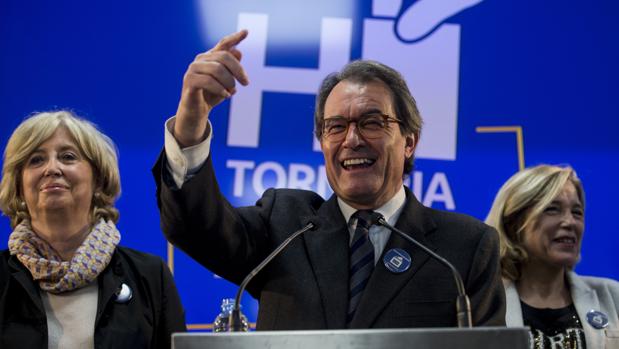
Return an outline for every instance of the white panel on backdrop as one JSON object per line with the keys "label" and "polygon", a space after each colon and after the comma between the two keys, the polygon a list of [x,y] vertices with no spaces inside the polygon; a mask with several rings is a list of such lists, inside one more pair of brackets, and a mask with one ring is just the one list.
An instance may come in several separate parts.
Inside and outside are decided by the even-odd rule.
{"label": "white panel on backdrop", "polygon": [[424,121],[423,135],[416,151],[416,158],[444,160],[456,160],[458,97],[460,53],[460,26],[452,24],[441,24],[448,18],[459,12],[480,2],[481,0],[422,1],[415,3],[402,12],[402,16],[396,17],[400,11],[401,1],[391,1],[384,3],[380,1],[373,1],[373,15],[384,17],[379,19],[365,19],[364,24],[362,48],[362,58],[377,60],[393,67],[403,74],[417,102]]}
{"label": "white panel on backdrop", "polygon": [[[404,75],[417,101],[425,121],[423,135],[416,153],[417,158],[444,160],[456,160],[456,153],[460,43],[460,25],[440,23],[455,13],[480,2],[479,0],[456,0],[447,2],[419,2],[404,11],[401,18],[396,17],[402,3],[394,1],[373,7],[374,14],[384,16],[379,19],[364,19],[362,44],[362,58],[378,60],[397,69]],[[318,69],[266,66],[269,15],[257,13],[239,13],[237,27],[248,29],[252,34],[238,46],[244,54],[243,64],[252,81],[250,85],[239,90],[231,102],[227,146],[258,148],[259,144],[262,98],[264,91],[276,92],[314,94],[320,82],[327,74],[338,70],[350,60],[352,33],[352,20],[347,18],[330,18],[325,16],[322,20],[319,62]],[[416,18],[414,11],[428,12],[430,20],[419,24],[412,23]],[[402,41],[396,30],[396,26],[408,39],[415,35],[427,35],[412,43]],[[319,143],[314,140],[313,151],[320,151]]]}
{"label": "white panel on backdrop", "polygon": [[[460,12],[483,1],[481,0],[421,0],[416,2],[404,11],[402,15],[397,22],[396,29],[398,35],[402,40],[413,41],[419,40],[430,33],[438,27],[447,19]],[[385,15],[376,13],[377,9],[373,8],[373,14],[376,16]],[[374,4],[383,2],[381,1],[374,1]],[[396,15],[386,15],[392,17]]]}
{"label": "white panel on backdrop", "polygon": [[412,44],[402,42],[394,35],[394,21],[389,20],[365,19],[362,58],[377,60],[398,70],[405,78],[416,100],[424,121],[424,125],[420,142],[416,152],[416,157],[420,158],[444,160],[456,160],[457,114],[459,71],[459,52],[460,30],[459,25],[445,25],[423,40]]}
{"label": "white panel on backdrop", "polygon": [[272,67],[266,66],[266,55],[268,24],[268,14],[240,13],[238,19],[238,29],[248,29],[251,34],[238,47],[243,53],[243,65],[247,73],[251,78],[251,83],[247,86],[239,89],[231,101],[227,145],[257,148],[259,143],[262,97],[264,91],[277,92],[311,94],[315,93],[322,79],[328,74],[339,69],[350,60],[350,55],[352,23],[350,19],[331,18],[323,17],[320,46],[319,65],[318,69]]}

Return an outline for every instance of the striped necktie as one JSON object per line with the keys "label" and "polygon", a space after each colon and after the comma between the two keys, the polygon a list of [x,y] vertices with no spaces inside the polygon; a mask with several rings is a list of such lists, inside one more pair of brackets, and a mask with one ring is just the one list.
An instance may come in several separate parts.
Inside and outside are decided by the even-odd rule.
{"label": "striped necktie", "polygon": [[374,268],[374,248],[369,238],[370,218],[372,211],[366,210],[358,210],[351,218],[351,220],[357,218],[357,223],[352,242],[349,250],[350,258],[349,303],[347,317],[347,324],[351,323],[361,299],[363,291],[366,286]]}

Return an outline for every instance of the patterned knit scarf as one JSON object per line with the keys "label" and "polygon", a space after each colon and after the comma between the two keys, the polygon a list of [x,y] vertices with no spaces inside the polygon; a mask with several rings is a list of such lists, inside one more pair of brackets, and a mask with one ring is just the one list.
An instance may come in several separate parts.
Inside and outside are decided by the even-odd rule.
{"label": "patterned knit scarf", "polygon": [[34,280],[38,282],[41,289],[52,293],[60,293],[78,289],[87,285],[94,281],[110,262],[113,253],[120,240],[120,234],[113,222],[101,219],[93,228],[70,261],[63,261],[56,251],[44,240],[34,233],[28,221],[21,222],[10,235],[8,244],[11,255],[16,255],[19,260],[30,272]]}

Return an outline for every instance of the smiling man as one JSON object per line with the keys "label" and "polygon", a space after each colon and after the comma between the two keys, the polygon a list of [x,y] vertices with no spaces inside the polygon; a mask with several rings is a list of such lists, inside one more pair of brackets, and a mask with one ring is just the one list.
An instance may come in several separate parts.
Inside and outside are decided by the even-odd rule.
{"label": "smiling man", "polygon": [[[339,74],[332,74],[324,80],[317,99],[315,120],[317,137],[320,141],[325,160],[327,175],[330,185],[339,198],[357,209],[375,209],[385,204],[403,188],[403,176],[411,171],[414,150],[420,135],[421,120],[413,99],[400,76],[389,68],[376,62],[358,61],[350,64]],[[405,95],[396,97],[387,85],[393,86],[397,85],[398,92]],[[383,74],[383,80],[377,77]]]}
{"label": "smiling man", "polygon": [[236,47],[249,33],[241,31],[221,40],[213,49],[197,56],[186,72],[177,114],[165,124],[165,149],[153,171],[156,180],[162,227],[168,240],[213,272],[237,284],[279,244],[310,221],[317,227],[294,242],[248,286],[248,290],[260,303],[257,328],[263,330],[362,328],[443,327],[456,325],[456,287],[448,270],[402,238],[370,222],[370,212],[379,212],[389,222],[446,258],[460,271],[471,301],[474,325],[504,325],[505,299],[499,274],[497,233],[472,217],[425,208],[403,184],[403,177],[410,172],[421,129],[421,118],[406,83],[398,72],[380,63],[369,61],[355,61],[325,79],[316,97],[315,132],[324,154],[328,180],[335,194],[326,201],[311,191],[284,189],[268,189],[254,207],[233,208],[219,190],[212,166],[210,147],[212,132],[208,117],[211,109],[236,92],[236,81],[246,86],[249,80],[240,62],[241,53]]}

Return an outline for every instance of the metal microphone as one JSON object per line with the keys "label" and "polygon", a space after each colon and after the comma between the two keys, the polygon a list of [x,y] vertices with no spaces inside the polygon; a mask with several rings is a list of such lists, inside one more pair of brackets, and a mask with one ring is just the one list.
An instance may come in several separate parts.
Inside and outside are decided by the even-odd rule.
{"label": "metal microphone", "polygon": [[306,226],[301,229],[296,231],[285,240],[273,251],[257,266],[247,275],[240,285],[236,294],[234,307],[229,320],[229,332],[240,332],[242,328],[242,325],[240,309],[240,298],[247,285],[253,278],[256,275],[268,264],[297,237],[310,230],[316,226],[310,221]]}
{"label": "metal microphone", "polygon": [[456,300],[457,316],[458,328],[472,328],[472,318],[469,298],[466,294],[465,288],[460,274],[452,264],[419,242],[402,231],[390,225],[380,213],[373,212],[371,219],[372,224],[377,224],[385,227],[394,232],[421,249],[430,256],[449,268],[451,271],[455,281],[458,291],[458,296]]}

